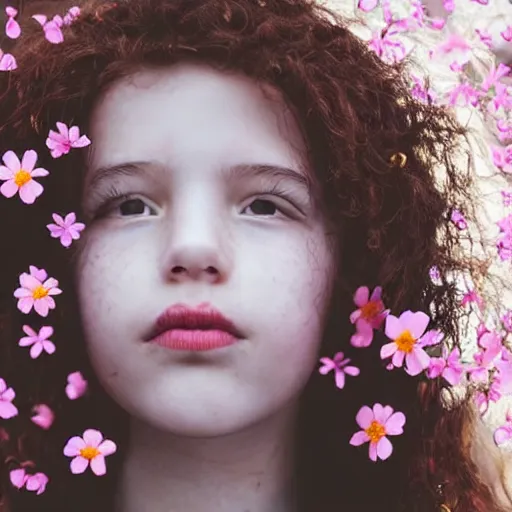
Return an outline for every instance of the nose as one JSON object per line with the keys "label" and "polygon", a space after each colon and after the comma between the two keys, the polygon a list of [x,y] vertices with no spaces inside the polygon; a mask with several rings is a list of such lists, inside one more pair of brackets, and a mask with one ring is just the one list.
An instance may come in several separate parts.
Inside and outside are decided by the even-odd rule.
{"label": "nose", "polygon": [[166,236],[168,240],[165,270],[167,280],[176,283],[199,281],[211,284],[217,284],[226,281],[232,266],[229,248],[228,231],[218,212],[211,211],[204,207],[187,208],[188,212],[182,210],[175,218]]}

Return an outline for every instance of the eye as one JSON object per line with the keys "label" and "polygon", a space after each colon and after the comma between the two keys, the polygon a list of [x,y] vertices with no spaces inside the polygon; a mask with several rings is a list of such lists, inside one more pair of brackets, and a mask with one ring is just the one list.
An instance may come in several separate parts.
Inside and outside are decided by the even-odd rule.
{"label": "eye", "polygon": [[245,208],[247,209],[251,209],[255,215],[269,215],[271,216],[276,214],[280,210],[272,201],[265,199],[256,199]]}
{"label": "eye", "polygon": [[116,208],[121,216],[146,215],[155,215],[156,211],[142,200],[137,198],[131,198],[119,203]]}

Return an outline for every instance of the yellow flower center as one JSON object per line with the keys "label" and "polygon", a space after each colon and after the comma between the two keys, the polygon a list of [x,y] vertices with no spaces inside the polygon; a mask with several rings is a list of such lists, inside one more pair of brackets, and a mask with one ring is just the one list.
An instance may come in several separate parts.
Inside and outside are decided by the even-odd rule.
{"label": "yellow flower center", "polygon": [[88,460],[92,460],[93,459],[100,454],[99,450],[97,448],[88,446],[80,450],[80,455],[84,458]]}
{"label": "yellow flower center", "polygon": [[22,169],[21,169],[15,173],[14,180],[15,184],[19,187],[21,187],[30,181],[32,178],[30,173]]}
{"label": "yellow flower center", "polygon": [[411,353],[413,349],[416,342],[415,338],[412,335],[409,330],[406,330],[401,333],[399,337],[394,340],[397,346],[399,351],[406,353]]}
{"label": "yellow flower center", "polygon": [[381,438],[385,436],[386,432],[384,426],[378,422],[374,420],[370,425],[365,431],[369,438],[371,443],[377,443]]}
{"label": "yellow flower center", "polygon": [[37,299],[41,299],[47,296],[48,295],[48,291],[44,286],[40,285],[41,286],[37,286],[33,291],[33,298],[37,300]]}
{"label": "yellow flower center", "polygon": [[370,301],[361,308],[361,317],[366,320],[370,320],[376,317],[382,310],[382,303],[379,301]]}

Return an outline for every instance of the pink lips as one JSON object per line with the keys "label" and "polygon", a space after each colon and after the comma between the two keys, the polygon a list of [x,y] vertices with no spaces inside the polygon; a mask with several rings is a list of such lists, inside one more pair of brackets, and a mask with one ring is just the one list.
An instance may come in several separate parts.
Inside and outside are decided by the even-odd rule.
{"label": "pink lips", "polygon": [[149,341],[170,349],[188,351],[207,351],[229,346],[237,342],[242,336],[231,321],[225,317],[217,310],[206,303],[194,308],[181,304],[177,304],[167,309],[158,317],[154,331]]}

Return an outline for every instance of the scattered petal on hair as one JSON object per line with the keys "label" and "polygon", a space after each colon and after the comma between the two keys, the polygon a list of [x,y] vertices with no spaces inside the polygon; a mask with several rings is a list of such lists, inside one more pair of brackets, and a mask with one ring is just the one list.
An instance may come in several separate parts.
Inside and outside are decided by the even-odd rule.
{"label": "scattered petal on hair", "polygon": [[21,34],[21,28],[18,22],[14,18],[17,16],[18,12],[14,7],[9,6],[5,8],[8,19],[6,25],[5,32],[8,37],[12,39],[17,39]]}
{"label": "scattered petal on hair", "polygon": [[48,176],[49,172],[45,169],[41,168],[34,168],[38,157],[34,150],[26,150],[20,163],[18,156],[12,151],[7,151],[2,158],[5,165],[0,165],[0,180],[6,181],[0,188],[0,193],[6,197],[11,198],[18,192],[22,201],[27,204],[31,204],[43,193],[43,186],[32,178]]}
{"label": "scattered petal on hair", "polygon": [[460,351],[457,347],[450,352],[449,353],[447,348],[443,346],[443,357],[439,358],[435,357],[431,358],[427,372],[427,376],[432,379],[441,376],[451,385],[455,386],[460,383],[465,370],[460,361]]}
{"label": "scattered petal on hair", "polygon": [[6,53],[4,53],[1,49],[0,51],[0,71],[11,71],[17,69],[17,62],[14,56],[10,54]]}
{"label": "scattered petal on hair", "polygon": [[53,328],[50,326],[42,326],[37,334],[29,325],[24,325],[23,330],[27,336],[20,339],[19,342],[19,346],[24,347],[31,346],[30,357],[34,359],[38,357],[44,351],[49,354],[53,354],[56,348],[53,342],[47,338],[53,335]]}
{"label": "scattered petal on hair", "polygon": [[345,374],[352,376],[357,376],[360,372],[359,368],[349,365],[352,359],[344,358],[343,352],[339,352],[335,354],[333,359],[325,357],[321,358],[320,361],[323,365],[318,371],[323,375],[327,375],[330,371],[334,371],[336,385],[339,389],[343,389],[345,384]]}
{"label": "scattered petal on hair", "polygon": [[68,375],[67,380],[68,383],[65,390],[66,394],[70,400],[74,400],[84,395],[87,390],[87,382],[82,376],[81,372],[77,371],[72,373]]}
{"label": "scattered petal on hair", "polygon": [[78,240],[80,237],[80,232],[85,228],[85,224],[76,221],[76,214],[72,211],[64,218],[55,213],[52,216],[55,224],[48,224],[47,227],[49,229],[50,233],[53,238],[59,238],[62,245],[66,248],[70,246],[73,240]]}
{"label": "scattered petal on hair", "polygon": [[508,42],[512,42],[512,25],[508,25],[504,31],[500,32],[501,37],[506,41]]}
{"label": "scattered petal on hair", "polygon": [[492,156],[494,165],[506,174],[512,174],[512,143],[506,147],[502,147],[492,146]]}
{"label": "scattered petal on hair", "polygon": [[88,429],[83,433],[83,437],[76,436],[69,439],[63,451],[64,455],[68,457],[73,457],[70,466],[72,474],[81,474],[90,466],[93,473],[98,476],[106,475],[106,470],[105,457],[116,452],[117,447],[113,441],[109,440],[104,440],[102,433],[94,429]]}
{"label": "scattered petal on hair", "polygon": [[391,406],[384,406],[377,403],[371,408],[368,406],[363,406],[356,415],[356,422],[362,430],[355,433],[350,440],[350,444],[354,446],[359,446],[367,442],[370,442],[369,451],[369,457],[374,463],[378,459],[385,460],[392,454],[393,448],[391,443],[387,437],[389,435],[398,435],[402,434],[406,419],[405,415],[401,412],[395,412]]}
{"label": "scattered petal on hair", "polygon": [[51,20],[48,20],[46,16],[40,14],[36,14],[31,17],[38,22],[42,27],[45,33],[45,37],[50,43],[55,44],[59,44],[63,42],[64,38],[61,28],[64,24],[64,21],[61,16],[57,15]]}
{"label": "scattered petal on hair", "polygon": [[471,290],[467,292],[466,292],[463,297],[461,301],[461,306],[465,306],[468,304],[474,303],[475,304],[481,309],[485,306],[483,300],[478,294],[475,290]]}
{"label": "scattered petal on hair", "polygon": [[11,403],[15,397],[15,393],[13,388],[8,388],[6,383],[4,379],[0,378],[0,418],[5,419],[9,419],[18,415],[18,409]]}
{"label": "scattered petal on hair", "polygon": [[431,359],[423,349],[421,339],[428,325],[430,318],[424,312],[418,312],[406,311],[398,318],[390,314],[386,319],[385,332],[386,336],[394,341],[390,343],[386,344],[381,347],[380,356],[383,360],[392,357],[391,363],[396,367],[401,367],[405,359],[407,373],[412,376],[416,376],[428,367]]}
{"label": "scattered petal on hair", "polygon": [[27,491],[36,492],[37,495],[42,494],[46,489],[49,479],[46,474],[39,472],[32,474],[27,474],[24,468],[19,468],[14,470],[10,471],[10,480],[13,486],[19,489],[25,487]]}
{"label": "scattered petal on hair", "polygon": [[462,213],[458,210],[457,209],[453,209],[451,215],[451,221],[459,230],[463,230],[467,229],[467,223],[465,218]]}
{"label": "scattered petal on hair", "polygon": [[18,298],[18,309],[23,313],[28,314],[33,308],[41,317],[46,317],[51,309],[55,308],[55,302],[52,296],[63,293],[58,287],[58,281],[53,278],[47,278],[46,270],[30,265],[30,273],[22,273],[19,278],[20,288],[16,289],[14,293],[14,297]]}
{"label": "scattered petal on hair", "polygon": [[503,444],[512,439],[512,412],[509,410],[506,415],[506,424],[498,428],[494,432],[494,439],[495,443],[499,446]]}
{"label": "scattered petal on hair", "polygon": [[91,144],[91,142],[86,135],[80,136],[80,132],[77,126],[68,127],[67,125],[61,122],[56,123],[58,131],[50,130],[46,142],[47,147],[51,150],[51,154],[53,158],[58,158],[70,152],[71,148],[82,148]]}
{"label": "scattered petal on hair", "polygon": [[54,414],[51,408],[45,404],[38,404],[33,407],[34,414],[31,418],[32,422],[37,425],[44,430],[48,430],[54,422]]}
{"label": "scattered petal on hair", "polygon": [[358,3],[358,9],[359,9],[365,12],[369,12],[373,10],[377,7],[379,0],[359,0]]}

